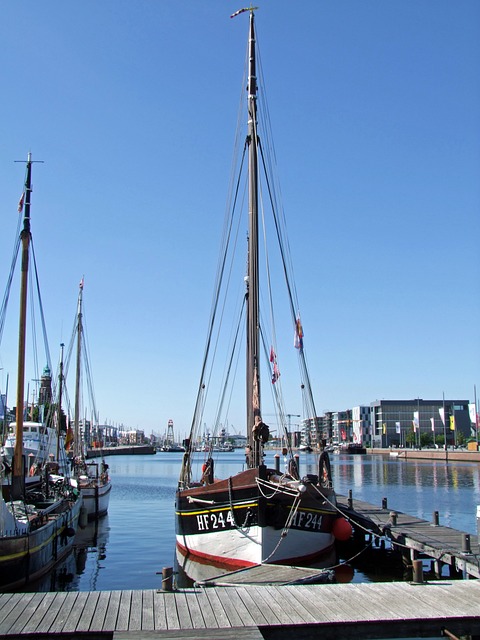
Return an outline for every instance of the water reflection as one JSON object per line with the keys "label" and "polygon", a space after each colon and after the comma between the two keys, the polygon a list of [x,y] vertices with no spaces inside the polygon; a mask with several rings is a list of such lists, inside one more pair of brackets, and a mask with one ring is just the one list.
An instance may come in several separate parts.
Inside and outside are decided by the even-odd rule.
{"label": "water reflection", "polygon": [[57,564],[51,572],[37,581],[30,583],[20,591],[27,592],[44,592],[53,591],[57,592],[70,591],[79,591],[81,580],[84,584],[83,590],[97,590],[97,583],[100,572],[105,566],[109,533],[108,515],[97,522],[90,523],[83,529],[79,529],[75,537],[73,548],[67,557]]}

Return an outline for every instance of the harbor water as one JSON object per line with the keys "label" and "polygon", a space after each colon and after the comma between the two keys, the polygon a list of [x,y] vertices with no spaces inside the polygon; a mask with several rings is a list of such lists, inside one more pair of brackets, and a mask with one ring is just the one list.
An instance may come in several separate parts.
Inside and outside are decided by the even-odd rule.
{"label": "harbor water", "polygon": [[[175,566],[175,526],[174,515],[175,493],[182,457],[181,453],[160,452],[154,455],[120,455],[107,458],[113,483],[108,515],[97,524],[90,524],[76,536],[75,551],[46,578],[23,590],[30,591],[82,591],[162,588],[162,568]],[[477,535],[476,509],[480,502],[480,463],[409,460],[382,455],[331,455],[333,481],[337,493],[346,496],[351,489],[353,498],[380,505],[385,498],[389,508],[431,521],[437,510],[440,524]],[[357,582],[403,579],[386,561],[379,563],[370,559],[358,558],[349,563],[345,579]],[[237,473],[245,457],[238,451],[217,454],[216,475],[222,477]],[[301,475],[316,473],[318,455],[301,453],[300,457]],[[274,452],[268,452],[266,464],[273,467]]]}

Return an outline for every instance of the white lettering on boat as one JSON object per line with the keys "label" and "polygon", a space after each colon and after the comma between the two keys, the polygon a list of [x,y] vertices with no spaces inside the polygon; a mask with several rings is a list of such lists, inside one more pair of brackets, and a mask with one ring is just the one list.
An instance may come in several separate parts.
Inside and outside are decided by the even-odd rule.
{"label": "white lettering on boat", "polygon": [[196,516],[197,520],[197,525],[198,531],[207,531],[211,529],[215,530],[218,529],[224,529],[228,526],[229,527],[235,526],[231,510],[227,512],[211,513],[199,514]]}
{"label": "white lettering on boat", "polygon": [[322,517],[321,515],[315,514],[308,512],[297,512],[294,517],[292,521],[292,526],[303,529],[317,530],[321,530]]}

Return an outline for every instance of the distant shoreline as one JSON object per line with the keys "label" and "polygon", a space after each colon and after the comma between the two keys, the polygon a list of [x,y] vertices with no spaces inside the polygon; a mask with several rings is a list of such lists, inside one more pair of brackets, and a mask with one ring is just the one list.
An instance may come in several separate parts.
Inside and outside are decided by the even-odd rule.
{"label": "distant shoreline", "polygon": [[408,459],[418,459],[448,461],[464,461],[480,463],[480,451],[473,451],[453,449],[429,449],[389,448],[367,448],[367,454],[379,454]]}
{"label": "distant shoreline", "polygon": [[151,445],[128,445],[126,446],[122,446],[101,448],[89,449],[87,451],[87,458],[91,458],[115,455],[131,455],[135,454],[139,455],[154,454],[156,453],[155,448]]}

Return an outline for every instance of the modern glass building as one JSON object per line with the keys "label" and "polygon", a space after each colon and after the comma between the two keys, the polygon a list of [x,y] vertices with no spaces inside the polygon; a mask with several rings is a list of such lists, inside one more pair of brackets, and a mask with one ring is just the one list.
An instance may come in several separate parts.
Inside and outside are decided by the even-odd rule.
{"label": "modern glass building", "polygon": [[455,446],[457,437],[460,433],[466,438],[471,437],[471,424],[468,400],[425,400],[419,398],[410,400],[384,400],[372,402],[370,419],[371,423],[371,442],[367,441],[367,445],[381,447],[404,446],[408,433],[414,444],[420,446],[422,434],[430,434],[433,444],[436,436],[442,435],[447,444]]}

